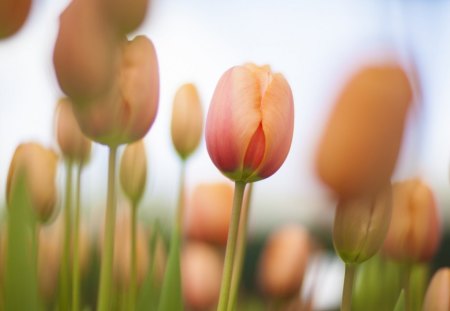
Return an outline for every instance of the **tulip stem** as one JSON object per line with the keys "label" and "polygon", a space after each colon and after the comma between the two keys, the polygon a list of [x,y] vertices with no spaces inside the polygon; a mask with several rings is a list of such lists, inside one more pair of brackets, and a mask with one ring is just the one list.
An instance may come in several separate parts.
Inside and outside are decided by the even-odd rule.
{"label": "tulip stem", "polygon": [[79,238],[80,216],[80,202],[82,165],[82,164],[81,161],[77,169],[76,182],[75,204],[75,208],[73,230],[73,256],[72,289],[72,311],[78,311],[79,309],[80,275],[80,269],[79,246]]}
{"label": "tulip stem", "polygon": [[130,311],[134,311],[136,307],[137,291],[137,252],[136,242],[137,236],[137,202],[133,201],[132,203],[131,220],[131,282],[130,286],[129,309]]}
{"label": "tulip stem", "polygon": [[181,164],[180,178],[179,189],[178,204],[177,208],[176,223],[178,234],[181,234],[183,229],[184,210],[185,190],[185,184],[186,166],[186,162],[184,159]]}
{"label": "tulip stem", "polygon": [[108,175],[108,186],[107,203],[105,217],[104,240],[101,259],[100,284],[98,296],[98,300],[97,311],[106,311],[110,310],[110,299],[112,276],[112,269],[114,246],[115,218],[116,218],[116,203],[115,190],[116,166],[117,146],[110,146],[109,152]]}
{"label": "tulip stem", "polygon": [[228,304],[228,311],[232,311],[235,310],[238,294],[242,271],[245,254],[245,249],[247,237],[248,225],[248,218],[249,214],[251,197],[253,188],[253,183],[250,183],[247,192],[247,194],[243,203],[239,224],[238,234],[237,239],[237,243],[232,275],[230,294]]}
{"label": "tulip stem", "polygon": [[353,288],[357,266],[354,264],[350,264],[346,263],[345,266],[345,271],[344,284],[342,298],[341,311],[351,311],[352,295]]}
{"label": "tulip stem", "polygon": [[405,307],[405,311],[410,311],[412,310],[411,297],[410,279],[411,273],[411,264],[407,263],[404,268],[403,271],[403,283],[404,295]]}
{"label": "tulip stem", "polygon": [[243,199],[246,183],[235,181],[235,187],[231,219],[228,235],[222,279],[221,285],[220,296],[218,306],[218,311],[228,311],[228,306],[229,296],[231,284],[235,254],[238,232]]}

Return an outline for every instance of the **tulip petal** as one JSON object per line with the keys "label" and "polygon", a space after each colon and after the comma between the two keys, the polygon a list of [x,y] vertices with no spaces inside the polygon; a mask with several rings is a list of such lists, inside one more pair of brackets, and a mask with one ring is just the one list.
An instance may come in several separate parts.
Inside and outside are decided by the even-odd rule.
{"label": "tulip petal", "polygon": [[252,137],[249,143],[244,159],[244,174],[248,170],[252,173],[258,168],[263,158],[266,149],[265,136],[262,127],[261,122],[256,131]]}

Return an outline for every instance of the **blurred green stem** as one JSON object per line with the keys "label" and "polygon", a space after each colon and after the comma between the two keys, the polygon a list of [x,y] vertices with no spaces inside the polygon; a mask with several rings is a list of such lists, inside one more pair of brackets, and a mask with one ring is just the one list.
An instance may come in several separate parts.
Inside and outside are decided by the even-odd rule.
{"label": "blurred green stem", "polygon": [[243,263],[245,256],[245,249],[247,237],[248,225],[248,218],[249,214],[251,197],[253,188],[253,183],[250,183],[242,207],[239,225],[237,240],[236,251],[234,261],[231,284],[230,293],[228,304],[228,311],[234,311],[237,301],[240,281],[241,279]]}
{"label": "blurred green stem", "polygon": [[137,291],[137,261],[136,263],[137,257],[136,251],[137,228],[137,208],[138,202],[132,202],[131,221],[131,277],[130,286],[129,309],[130,311],[134,311],[136,307]]}
{"label": "blurred green stem", "polygon": [[73,262],[72,283],[72,311],[79,311],[79,306],[80,278],[80,271],[79,264],[80,266],[79,255],[79,243],[80,211],[80,202],[82,165],[81,162],[77,168],[76,182],[75,205],[73,236],[73,257],[72,264]]}
{"label": "blurred green stem", "polygon": [[240,216],[242,207],[242,202],[246,184],[245,182],[241,182],[235,181],[235,187],[231,219],[228,236],[222,279],[219,302],[217,311],[227,311],[228,309],[229,294],[230,292],[233,269],[238,232]]}
{"label": "blurred green stem", "polygon": [[105,218],[104,240],[101,259],[100,283],[99,286],[97,311],[109,311],[110,307],[109,303],[111,299],[110,295],[111,291],[112,275],[112,269],[114,245],[115,219],[116,217],[116,205],[115,190],[116,166],[117,146],[110,146],[109,152],[108,175],[108,190],[106,211]]}
{"label": "blurred green stem", "polygon": [[64,241],[63,256],[61,266],[61,304],[60,309],[65,310],[69,309],[70,301],[70,287],[69,289],[70,281],[70,246],[71,242],[72,210],[71,204],[72,198],[72,179],[73,163],[71,160],[67,160],[66,165],[66,185],[65,198],[64,221]]}
{"label": "blurred green stem", "polygon": [[405,307],[405,311],[411,311],[412,309],[411,291],[410,280],[411,272],[412,268],[411,264],[407,263],[406,263],[402,270],[403,274],[403,283],[404,295]]}
{"label": "blurred green stem", "polygon": [[345,271],[344,284],[342,298],[341,311],[351,311],[352,295],[353,287],[355,278],[356,270],[357,267],[356,264],[347,264],[346,262],[345,267]]}
{"label": "blurred green stem", "polygon": [[179,234],[181,235],[182,233],[184,214],[185,186],[186,165],[186,161],[184,159],[181,164],[180,180],[179,189],[178,204],[177,208],[176,223],[177,229]]}

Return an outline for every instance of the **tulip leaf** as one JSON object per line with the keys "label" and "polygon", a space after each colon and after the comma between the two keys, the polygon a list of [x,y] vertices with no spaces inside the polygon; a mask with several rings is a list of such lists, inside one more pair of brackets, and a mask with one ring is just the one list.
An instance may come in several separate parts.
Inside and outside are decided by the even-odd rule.
{"label": "tulip leaf", "polygon": [[404,291],[402,290],[398,298],[397,302],[393,311],[404,311],[405,309],[405,302]]}

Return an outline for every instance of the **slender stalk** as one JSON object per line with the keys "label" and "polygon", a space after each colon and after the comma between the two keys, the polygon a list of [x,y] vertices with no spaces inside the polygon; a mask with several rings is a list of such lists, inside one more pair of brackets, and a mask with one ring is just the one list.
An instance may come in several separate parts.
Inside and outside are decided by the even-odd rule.
{"label": "slender stalk", "polygon": [[232,275],[231,288],[228,304],[228,311],[234,311],[236,306],[240,282],[242,273],[243,263],[245,256],[245,249],[247,238],[249,210],[250,210],[250,204],[253,187],[253,183],[250,183],[247,191],[241,212],[237,240],[236,251],[234,259],[234,263]]}
{"label": "slender stalk", "polygon": [[407,263],[404,268],[402,272],[403,272],[403,287],[404,291],[405,311],[410,311],[412,310],[412,306],[410,281],[411,271],[412,269],[411,264]]}
{"label": "slender stalk", "polygon": [[185,189],[185,184],[186,166],[186,162],[184,159],[181,164],[180,178],[179,187],[178,203],[177,207],[176,222],[176,226],[178,231],[178,235],[182,233],[184,215],[184,211]]}
{"label": "slender stalk", "polygon": [[81,176],[82,172],[82,164],[80,163],[77,168],[76,182],[75,199],[75,208],[73,230],[73,248],[72,287],[72,311],[79,311],[80,287],[80,272],[79,243],[80,211]]}
{"label": "slender stalk", "polygon": [[341,311],[351,311],[352,295],[353,288],[357,266],[352,264],[346,264],[345,267],[345,271],[344,284],[342,298]]}
{"label": "slender stalk", "polygon": [[105,218],[104,240],[102,253],[99,289],[97,311],[106,311],[110,310],[109,302],[111,298],[110,296],[112,279],[112,269],[114,245],[115,220],[116,216],[116,201],[115,192],[116,166],[117,146],[110,146],[109,154],[108,173],[108,187],[107,204]]}
{"label": "slender stalk", "polygon": [[129,298],[129,310],[132,311],[136,310],[137,287],[137,249],[136,244],[137,234],[137,202],[132,202],[131,226],[131,280]]}
{"label": "slender stalk", "polygon": [[71,205],[72,199],[72,179],[73,163],[70,159],[66,163],[66,183],[65,198],[64,221],[64,237],[63,256],[61,266],[61,291],[60,302],[61,304],[60,309],[65,310],[69,309],[70,301],[70,263],[70,249],[71,237],[72,215],[72,209]]}
{"label": "slender stalk", "polygon": [[227,311],[228,307],[229,296],[234,262],[237,239],[239,224],[243,198],[246,182],[235,182],[235,187],[231,219],[228,236],[222,279],[220,295],[218,306],[218,311]]}

